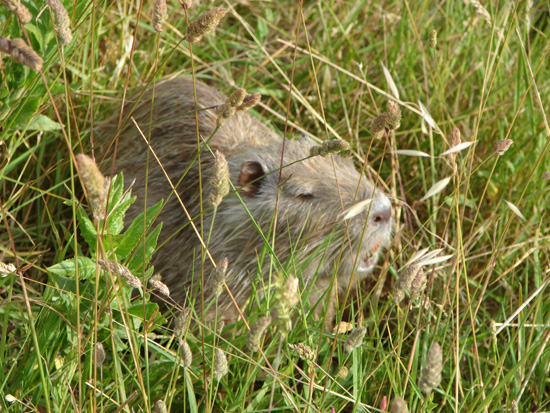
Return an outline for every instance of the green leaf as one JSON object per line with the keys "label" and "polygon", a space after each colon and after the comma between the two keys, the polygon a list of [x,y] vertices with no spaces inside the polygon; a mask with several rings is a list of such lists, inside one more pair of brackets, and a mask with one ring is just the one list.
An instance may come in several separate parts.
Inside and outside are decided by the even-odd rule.
{"label": "green leaf", "polygon": [[82,209],[83,208],[77,208],[77,218],[79,222],[79,226],[81,234],[85,241],[88,245],[92,254],[95,255],[96,251],[97,234],[95,226]]}
{"label": "green leaf", "polygon": [[61,125],[60,124],[41,114],[36,114],[38,115],[34,116],[27,127],[27,129],[31,130],[46,131],[53,131],[61,129]]}
{"label": "green leaf", "polygon": [[[148,208],[146,214],[142,213],[136,218],[125,232],[123,238],[118,246],[116,250],[116,254],[119,260],[123,260],[131,253],[141,240],[143,235],[144,224],[147,231],[152,221],[155,218],[162,207],[163,202],[161,200],[160,202]],[[147,219],[144,219],[144,214]]]}
{"label": "green leaf", "polygon": [[124,227],[124,220],[125,214],[127,210],[135,201],[135,197],[131,197],[129,193],[124,196],[123,200],[119,203],[115,207],[109,214],[107,221],[107,228],[110,234],[115,235],[120,234]]}
{"label": "green leaf", "polygon": [[15,118],[12,124],[15,125],[25,125],[28,123],[32,116],[34,116],[38,109],[40,102],[40,98],[35,97],[33,98],[27,98],[23,105],[22,104],[21,109],[15,112],[16,114]]}
{"label": "green leaf", "polygon": [[49,272],[57,276],[71,278],[76,278],[76,272],[78,267],[79,279],[90,279],[95,278],[95,274],[97,265],[95,261],[89,258],[85,257],[79,257],[76,259],[71,259],[63,261],[53,266],[48,268]]}
{"label": "green leaf", "polygon": [[155,250],[160,232],[162,227],[162,222],[145,238],[145,255],[144,250],[141,246],[136,247],[136,252],[127,265],[131,272],[136,271],[142,272],[147,265],[150,261]]}

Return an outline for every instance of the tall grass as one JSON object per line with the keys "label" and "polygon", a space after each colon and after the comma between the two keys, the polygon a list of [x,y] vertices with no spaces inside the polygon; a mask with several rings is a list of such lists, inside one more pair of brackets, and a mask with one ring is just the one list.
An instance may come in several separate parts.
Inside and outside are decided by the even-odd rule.
{"label": "tall grass", "polygon": [[[4,264],[0,280],[0,411],[163,411],[157,401],[162,399],[170,411],[384,411],[397,396],[407,401],[409,411],[549,411],[550,267],[550,163],[548,114],[550,85],[548,4],[544,2],[410,1],[222,2],[193,4],[188,11],[175,1],[168,4],[168,16],[159,34],[152,28],[153,3],[65,1],[73,38],[64,46],[52,11],[43,3],[24,3],[33,19],[23,26],[14,12],[0,6],[1,37],[24,39],[44,61],[41,71],[31,70],[4,51],[0,63],[0,261]],[[352,346],[348,340],[353,333],[334,334],[307,313],[307,298],[293,309],[293,327],[286,336],[269,326],[259,352],[247,350],[245,322],[223,327],[208,324],[201,333],[169,323],[150,299],[151,289],[134,298],[129,289],[84,260],[118,240],[116,231],[103,236],[85,216],[87,204],[75,167],[76,153],[94,154],[94,127],[119,109],[129,93],[164,77],[193,74],[229,94],[236,86],[264,95],[257,111],[262,120],[288,136],[305,131],[321,140],[337,137],[350,142],[358,159],[367,158],[374,171],[378,171],[395,206],[395,240],[375,278],[366,283],[349,318],[366,335]],[[190,47],[184,38],[189,21],[214,6],[229,10],[217,30]],[[425,288],[397,303],[395,285],[412,261],[424,260]],[[388,101],[398,101],[403,112],[400,128],[371,140],[371,122],[388,108]],[[423,368],[439,364],[428,359],[435,342],[441,346],[442,381],[428,393]],[[152,275],[140,266],[157,239],[152,236],[135,251],[142,251],[130,267],[144,277]],[[72,277],[61,277],[46,269],[80,256]],[[448,155],[455,127],[459,130],[464,150]],[[499,140],[514,141],[504,153],[494,151]],[[437,31],[437,45],[429,45],[431,31]]]}

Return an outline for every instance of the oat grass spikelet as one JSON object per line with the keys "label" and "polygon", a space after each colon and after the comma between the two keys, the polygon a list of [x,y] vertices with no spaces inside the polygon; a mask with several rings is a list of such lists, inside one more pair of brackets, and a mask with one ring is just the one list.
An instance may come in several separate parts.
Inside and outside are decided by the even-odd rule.
{"label": "oat grass spikelet", "polygon": [[251,327],[247,334],[247,349],[253,353],[258,351],[260,347],[261,340],[265,332],[271,321],[271,316],[259,318]]}
{"label": "oat grass spikelet", "polygon": [[226,159],[222,152],[216,149],[215,153],[214,172],[214,177],[211,182],[211,190],[209,198],[210,203],[213,208],[217,208],[225,196],[229,193],[230,189],[229,181],[230,177],[228,164]]}
{"label": "oat grass spikelet", "polygon": [[386,117],[386,125],[389,130],[394,130],[399,128],[402,116],[401,110],[399,105],[393,101],[389,101],[388,106],[388,111]]}
{"label": "oat grass spikelet", "polygon": [[189,24],[185,38],[190,44],[194,44],[201,40],[203,36],[213,31],[218,25],[221,20],[227,12],[227,10],[222,8],[218,8],[206,12],[202,14],[193,22]]}
{"label": "oat grass spikelet", "polygon": [[162,27],[168,15],[167,9],[166,0],[155,0],[153,11],[153,18],[152,23],[153,29],[159,33],[163,32],[162,31]]}
{"label": "oat grass spikelet", "polygon": [[43,60],[32,48],[27,45],[23,39],[19,38],[11,40],[0,36],[0,51],[11,55],[14,60],[28,67],[33,70],[40,71],[43,66]]}
{"label": "oat grass spikelet", "polygon": [[70,26],[70,19],[66,9],[64,7],[60,0],[47,0],[47,2],[54,15],[57,25],[55,29],[61,41],[61,45],[67,45],[72,39],[72,32]]}
{"label": "oat grass spikelet", "polygon": [[87,155],[83,154],[76,155],[76,160],[80,177],[85,188],[90,206],[95,220],[98,221],[104,217],[105,213],[105,187],[106,181],[93,159]]}
{"label": "oat grass spikelet", "polygon": [[9,10],[14,11],[17,17],[21,24],[25,24],[29,23],[32,19],[32,15],[26,6],[21,4],[20,0],[4,0],[3,3],[5,7]]}
{"label": "oat grass spikelet", "polygon": [[351,353],[355,348],[361,346],[367,330],[365,327],[359,327],[353,330],[352,330],[344,344],[344,349],[347,353]]}
{"label": "oat grass spikelet", "polygon": [[504,154],[509,148],[513,143],[513,140],[509,139],[503,139],[505,140],[500,140],[496,143],[494,153],[498,155],[499,156]]}
{"label": "oat grass spikelet", "polygon": [[214,378],[218,381],[222,379],[228,372],[228,364],[226,356],[224,352],[220,349],[216,349],[215,364],[213,374]]}
{"label": "oat grass spikelet", "polygon": [[435,342],[429,349],[425,364],[421,374],[421,378],[419,383],[419,387],[422,392],[429,394],[432,390],[440,385],[442,377],[441,375],[443,366],[442,351],[439,343]]}
{"label": "oat grass spikelet", "polygon": [[12,264],[6,264],[2,262],[0,262],[0,277],[6,277],[10,274],[14,273],[16,271],[16,267]]}

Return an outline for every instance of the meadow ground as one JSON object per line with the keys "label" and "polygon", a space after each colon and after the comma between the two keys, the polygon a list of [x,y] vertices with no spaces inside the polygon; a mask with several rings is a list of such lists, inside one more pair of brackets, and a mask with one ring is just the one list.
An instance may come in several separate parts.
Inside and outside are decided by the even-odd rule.
{"label": "meadow ground", "polygon": [[[169,0],[165,19],[159,20],[154,1],[62,1],[68,13],[63,15],[56,0],[40,3],[5,0],[0,7],[0,387],[0,411],[58,412],[73,411],[323,411],[407,411],[396,399],[402,399],[411,411],[463,412],[550,412],[550,288],[550,129],[547,117],[550,105],[550,3],[543,1],[291,1],[233,0],[193,3],[189,9]],[[338,312],[336,321],[351,320],[353,331],[335,334],[309,313],[306,293],[292,310],[293,325],[273,322],[262,336],[257,353],[247,350],[247,327],[241,319],[235,326],[200,325],[200,317],[171,302],[162,314],[150,296],[163,296],[148,286],[137,296],[98,260],[116,258],[143,281],[154,273],[147,265],[160,228],[141,218],[131,227],[122,228],[123,213],[129,202],[119,178],[110,198],[115,211],[107,223],[93,221],[76,169],[75,154],[92,152],[95,125],[117,112],[127,95],[168,76],[193,74],[228,94],[237,86],[262,94],[262,103],[252,111],[279,134],[291,137],[306,132],[320,141],[338,138],[348,141],[359,164],[363,158],[378,172],[394,206],[395,236],[391,250],[348,310]],[[216,30],[191,46],[184,38],[189,22],[215,7],[228,11]],[[403,114],[399,127],[373,137],[373,121],[388,110],[388,102],[397,102]],[[248,323],[269,310],[249,311]],[[179,325],[165,321],[171,315],[178,317]],[[195,320],[188,330],[185,316]]]}

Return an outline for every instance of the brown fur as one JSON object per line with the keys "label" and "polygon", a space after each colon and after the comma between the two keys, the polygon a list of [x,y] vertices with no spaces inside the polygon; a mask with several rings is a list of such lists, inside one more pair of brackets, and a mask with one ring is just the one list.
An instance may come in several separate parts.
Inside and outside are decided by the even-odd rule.
{"label": "brown fur", "polygon": [[[351,160],[338,156],[308,158],[310,147],[315,144],[310,139],[286,140],[284,152],[284,166],[280,182],[279,175],[283,140],[250,113],[238,111],[233,117],[226,119],[209,142],[210,149],[219,149],[227,158],[233,185],[251,181],[246,167],[260,168],[266,175],[257,182],[239,189],[239,193],[251,215],[269,242],[279,263],[288,271],[302,276],[302,286],[315,280],[316,297],[321,297],[336,273],[338,289],[347,289],[350,279],[362,279],[370,272],[379,255],[381,247],[388,246],[391,238],[391,205],[387,198],[368,180],[357,172]],[[179,78],[156,84],[152,103],[152,90],[147,90],[135,106],[137,98],[131,99],[124,109],[124,115],[131,113],[146,136],[150,127],[150,148],[155,152],[175,186],[183,175],[189,169],[178,188],[178,193],[199,229],[200,215],[198,163],[194,161],[197,154],[197,140],[192,83],[190,79]],[[264,240],[236,195],[232,193],[221,202],[216,215],[208,250],[216,262],[228,257],[227,286],[241,307],[250,296],[252,283],[259,292],[267,283],[270,273],[281,272],[281,267],[266,254],[260,267],[257,260],[264,250]],[[154,265],[170,288],[172,298],[181,302],[189,293],[189,286],[200,286],[200,268],[201,246],[197,235],[190,225],[179,202],[172,196],[158,218],[164,222],[159,242],[166,242],[155,255]],[[133,218],[144,210],[147,145],[133,123],[128,121],[120,131],[115,170],[124,172],[126,180],[137,179],[133,191],[137,198],[128,218]],[[200,110],[222,104],[227,99],[208,85],[196,81],[200,135],[207,140],[216,128],[216,115],[212,109]],[[171,188],[154,158],[150,156],[147,180],[147,205],[170,197]],[[213,157],[209,149],[201,151],[203,230],[205,243],[212,221],[212,209],[208,204],[209,184],[213,170]],[[356,203],[375,196],[371,207],[352,219],[344,221],[342,212]],[[107,144],[115,137],[118,126],[118,114],[102,126],[99,140]],[[224,292],[219,299],[221,318],[234,319],[237,313],[229,295]],[[207,258],[203,271],[206,286],[213,267]],[[274,242],[272,232],[278,192],[278,207],[276,231]],[[104,171],[110,170],[110,162],[103,162]]]}

